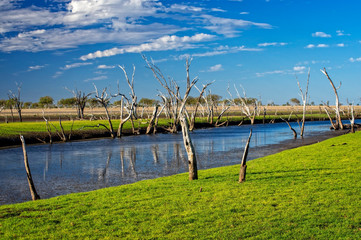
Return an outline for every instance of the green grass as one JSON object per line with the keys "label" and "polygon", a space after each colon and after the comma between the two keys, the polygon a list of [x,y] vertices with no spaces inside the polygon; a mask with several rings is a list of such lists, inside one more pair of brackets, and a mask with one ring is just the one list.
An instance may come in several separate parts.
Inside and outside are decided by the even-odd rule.
{"label": "green grass", "polygon": [[45,200],[0,206],[0,239],[9,239],[166,239],[361,239],[361,131],[354,134],[348,134],[313,145],[290,150],[248,162],[246,183],[238,184],[239,165],[199,171],[199,180],[189,182],[186,174],[182,174],[84,193],[72,194]]}
{"label": "green grass", "polygon": [[[34,134],[35,133],[46,133],[47,131],[46,125],[45,121],[39,121],[35,122],[20,122],[0,123],[0,137],[8,137],[17,136],[21,134],[25,136]],[[105,128],[101,127],[95,127],[98,123],[103,124],[108,127],[108,120],[83,120],[69,121],[64,121],[63,119],[62,124],[65,132],[69,133],[71,130],[75,131],[80,129],[85,132],[89,130],[95,130],[104,131]],[[234,116],[229,117],[222,117],[222,122],[228,119],[231,121],[240,122],[243,118],[247,124],[249,119],[245,117]],[[146,119],[141,120],[137,120],[134,122],[136,130],[139,127],[143,128],[147,127],[149,121]],[[51,132],[55,135],[56,129],[60,132],[59,120],[50,121]],[[265,119],[268,122],[274,118],[278,119],[281,117],[287,119],[289,115],[267,115]],[[315,119],[325,118],[326,115],[315,114],[311,114],[306,116],[308,120]],[[162,118],[159,121],[158,126],[168,126],[171,120]],[[196,123],[202,124],[203,123],[207,123],[207,117],[200,117],[196,119]],[[123,129],[125,131],[131,129],[131,124],[129,120],[124,124]],[[115,131],[117,129],[120,121],[116,119],[111,121]],[[255,118],[260,122],[263,120],[263,116],[259,116]],[[291,120],[295,121],[297,118],[293,114]],[[214,124],[216,121],[216,116],[214,119]],[[82,127],[87,126],[86,129]]]}
{"label": "green grass", "polygon": [[[38,133],[42,133],[47,132],[46,124],[44,120],[39,122],[24,122],[4,123],[0,123],[0,136],[12,136],[22,134],[26,136],[28,134]],[[65,132],[70,132],[72,128],[72,130],[80,130],[84,131],[89,130],[103,130],[106,128],[100,127],[96,127],[97,124],[103,124],[108,127],[108,120],[92,120],[94,121],[86,120],[76,120],[73,125],[73,121],[61,121]],[[55,133],[57,128],[59,132],[61,131],[59,121],[50,121],[51,132]],[[140,124],[140,127],[147,127],[147,121],[135,121],[135,128],[138,128],[138,124]],[[112,124],[116,132],[119,124],[119,120],[112,120]],[[123,128],[124,130],[131,129],[131,125],[130,120],[124,124]],[[160,120],[158,125],[165,125],[167,121]]]}

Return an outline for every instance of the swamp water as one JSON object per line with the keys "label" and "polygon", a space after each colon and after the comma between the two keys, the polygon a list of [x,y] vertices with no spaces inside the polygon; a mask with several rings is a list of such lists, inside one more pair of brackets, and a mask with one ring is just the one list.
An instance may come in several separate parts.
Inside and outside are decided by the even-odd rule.
{"label": "swamp water", "polygon": [[[104,139],[44,145],[27,145],[27,151],[32,175],[38,193],[42,199],[70,193],[88,191],[113,186],[131,183],[142,180],[172,175],[188,171],[187,158],[184,148],[181,133],[177,134],[167,134],[132,136],[124,137],[120,139]],[[192,140],[196,150],[198,165],[198,169],[204,169],[236,164],[240,163],[244,147],[251,128],[253,129],[253,135],[251,141],[248,160],[254,159],[290,148],[319,141],[340,134],[329,130],[330,122],[307,122],[305,126],[305,139],[293,139],[292,133],[286,123],[247,125],[195,130],[191,135]],[[0,204],[8,204],[32,200],[30,194],[26,178],[22,149],[18,148],[0,149]],[[299,130],[298,123],[292,123],[293,129]]]}

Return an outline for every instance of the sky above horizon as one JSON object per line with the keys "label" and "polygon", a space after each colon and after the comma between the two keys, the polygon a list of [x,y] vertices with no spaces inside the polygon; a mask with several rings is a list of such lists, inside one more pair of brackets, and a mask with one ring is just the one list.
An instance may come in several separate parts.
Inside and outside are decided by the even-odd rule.
{"label": "sky above horizon", "polygon": [[[296,76],[305,89],[308,69],[310,69],[309,102],[321,103],[321,101],[334,103],[333,91],[327,79],[319,70],[325,67],[337,86],[342,82],[339,92],[342,103],[353,102],[360,103],[359,78],[361,71],[361,42],[360,17],[361,1],[311,0],[242,0],[167,1],[147,0],[17,0],[0,0],[0,76],[1,82],[0,99],[7,99],[9,90],[16,91],[16,83],[22,83],[21,101],[37,102],[41,96],[52,96],[55,101],[73,96],[65,88],[81,90],[87,92],[94,91],[94,83],[99,90],[106,87],[115,94],[119,80],[120,92],[128,94],[129,90],[122,71],[117,65],[124,66],[130,76],[135,65],[135,91],[139,99],[143,97],[157,99],[158,90],[165,92],[152,75],[141,55],[153,60],[163,73],[178,82],[182,93],[185,89],[185,61],[187,57],[192,58],[190,69],[191,78],[198,76],[197,86],[215,81],[209,88],[212,93],[228,98],[227,87],[236,96],[235,85],[239,91],[241,84],[249,97],[260,98],[264,104],[270,103],[283,104],[295,97],[300,99]],[[190,95],[196,96],[198,92],[194,89]]]}

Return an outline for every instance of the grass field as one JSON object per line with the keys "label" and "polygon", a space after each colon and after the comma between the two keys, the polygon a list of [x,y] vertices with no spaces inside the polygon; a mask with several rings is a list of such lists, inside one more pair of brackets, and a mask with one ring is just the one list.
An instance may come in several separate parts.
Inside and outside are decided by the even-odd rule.
{"label": "grass field", "polygon": [[361,132],[345,135],[316,144],[290,150],[248,162],[246,183],[238,184],[239,165],[199,171],[199,180],[189,182],[187,173],[84,193],[72,194],[45,200],[0,206],[0,239],[167,239],[361,239]]}

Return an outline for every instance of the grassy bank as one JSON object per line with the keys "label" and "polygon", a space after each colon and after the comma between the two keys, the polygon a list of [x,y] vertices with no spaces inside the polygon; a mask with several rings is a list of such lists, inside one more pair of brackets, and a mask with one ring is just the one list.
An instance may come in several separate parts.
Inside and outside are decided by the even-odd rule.
{"label": "grassy bank", "polygon": [[[20,145],[19,134],[24,135],[27,144],[49,142],[50,140],[47,128],[45,121],[32,121],[30,122],[20,122],[0,123],[0,147]],[[86,139],[100,137],[109,137],[110,135],[108,131],[103,127],[97,125],[102,124],[108,127],[108,120],[83,120],[67,121],[63,120],[62,123],[64,130],[67,136],[71,135],[71,140]],[[62,141],[56,131],[61,132],[61,128],[58,120],[53,121],[49,121],[50,130],[53,142]],[[264,117],[260,116],[256,117],[255,122],[258,123],[268,123],[272,121],[277,122],[283,121],[279,117],[288,118],[288,115],[268,115]],[[249,124],[250,120],[246,117],[234,116],[228,116],[222,118],[220,122],[228,121],[228,125],[238,125],[242,120],[244,124]],[[141,134],[145,133],[147,127],[150,119],[140,119],[133,122],[136,130]],[[207,122],[207,118],[201,117],[196,118],[195,128],[213,127],[215,126]],[[161,127],[169,127],[171,120],[160,117],[158,125],[158,132],[164,131]],[[306,120],[324,120],[327,115],[314,114],[306,115]],[[126,135],[132,134],[130,120],[123,125],[123,133]],[[119,119],[113,119],[112,124],[115,131],[117,130],[119,123]],[[298,119],[293,115],[290,121],[295,121]],[[215,117],[213,123],[217,121]]]}
{"label": "grassy bank", "polygon": [[154,238],[191,239],[307,239],[361,239],[361,233],[361,132],[357,133],[345,135],[316,144],[286,151],[249,162],[247,170],[247,181],[241,184],[237,183],[239,165],[199,171],[200,180],[189,182],[186,174],[182,174],[84,193],[66,195],[50,199],[11,205],[0,206],[0,239],[18,238],[39,239],[150,239]]}

